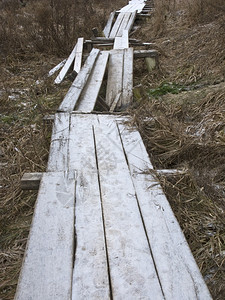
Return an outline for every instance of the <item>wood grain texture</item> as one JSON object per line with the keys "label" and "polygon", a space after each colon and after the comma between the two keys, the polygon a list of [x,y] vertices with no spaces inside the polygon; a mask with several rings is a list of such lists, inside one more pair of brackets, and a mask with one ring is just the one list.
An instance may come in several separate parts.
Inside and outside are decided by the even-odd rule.
{"label": "wood grain texture", "polygon": [[71,120],[71,125],[69,151],[69,167],[77,170],[76,198],[75,215],[76,241],[75,264],[73,278],[72,299],[110,299],[110,294],[108,274],[103,222],[102,217],[101,202],[98,179],[98,173],[96,163],[94,140],[92,127],[97,121],[97,115],[72,115]]}
{"label": "wood grain texture", "polygon": [[108,77],[106,93],[106,102],[108,106],[111,106],[114,100],[118,94],[122,92],[123,74],[123,63],[124,51],[122,50],[111,50],[110,53],[109,61],[108,66]]}
{"label": "wood grain texture", "polygon": [[68,151],[69,135],[70,119],[70,115],[67,113],[57,113],[56,115],[55,113],[54,125],[53,125],[51,141],[47,169],[48,172],[62,171],[66,171],[68,168]]}
{"label": "wood grain texture", "polygon": [[109,52],[107,51],[101,51],[97,59],[94,67],[93,68],[92,72],[89,77],[87,83],[80,96],[80,98],[75,108],[77,110],[75,111],[86,112],[92,112],[94,109],[97,98],[99,94],[102,83],[106,69],[107,64],[109,56]]}
{"label": "wood grain texture", "polygon": [[125,107],[132,103],[133,99],[133,48],[129,48],[124,50],[124,58],[123,77],[123,85],[122,94],[120,99],[119,106]]}
{"label": "wood grain texture", "polygon": [[109,120],[104,116],[98,116],[99,123],[94,126],[100,182],[105,223],[106,233],[112,289],[113,299],[127,299],[131,300],[142,299],[163,299],[163,297],[154,266],[138,207],[134,188],[130,176],[121,144],[116,123]]}
{"label": "wood grain texture", "polygon": [[83,48],[84,38],[78,38],[76,49],[75,59],[74,64],[74,68],[73,68],[76,73],[79,73],[81,69],[82,61]]}
{"label": "wood grain texture", "polygon": [[58,111],[67,112],[72,112],[76,104],[85,85],[87,81],[94,66],[96,60],[99,54],[100,50],[96,49],[92,49],[92,50],[80,72],[78,74],[69,90],[64,99],[60,105]]}
{"label": "wood grain texture", "polygon": [[72,274],[73,264],[74,240],[74,213],[75,185],[74,172],[62,172],[58,173],[47,173],[43,174],[34,214],[26,251],[15,298],[17,300],[31,299],[34,300],[41,300],[45,299],[52,300],[67,300],[71,299]]}
{"label": "wood grain texture", "polygon": [[113,22],[115,16],[115,12],[116,11],[112,12],[111,13],[108,20],[106,25],[103,31],[104,34],[107,39],[109,37]]}
{"label": "wood grain texture", "polygon": [[68,71],[74,60],[76,54],[76,50],[77,44],[76,44],[69,56],[66,62],[60,72],[56,78],[54,82],[56,84],[60,84],[66,75]]}
{"label": "wood grain texture", "polygon": [[147,169],[152,167],[146,151],[139,134],[136,130],[129,130],[121,123],[119,127],[124,149],[127,157],[132,178],[135,188],[150,244],[153,256],[159,276],[163,291],[166,299],[212,299],[206,286],[179,225],[165,196],[158,182],[151,175],[146,173]]}
{"label": "wood grain texture", "polygon": [[123,19],[117,32],[116,37],[122,37],[124,30],[125,29],[126,29],[128,23],[131,15],[131,13],[127,12],[129,13],[125,13]]}

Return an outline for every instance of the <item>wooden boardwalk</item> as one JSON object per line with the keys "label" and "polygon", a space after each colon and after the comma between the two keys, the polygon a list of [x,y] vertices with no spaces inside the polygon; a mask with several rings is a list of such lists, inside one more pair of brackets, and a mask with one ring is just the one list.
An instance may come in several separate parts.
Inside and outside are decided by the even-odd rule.
{"label": "wooden boardwalk", "polygon": [[[140,135],[128,116],[112,113],[117,108],[123,107],[132,102],[133,55],[133,48],[129,48],[129,29],[125,28],[134,14],[141,13],[147,1],[133,0],[116,17],[115,13],[110,15],[105,35],[110,35],[116,23],[124,24],[122,32],[117,28],[114,38],[114,48],[109,51],[92,50],[82,67],[83,39],[79,39],[69,58],[54,69],[62,68],[56,79],[56,85],[61,82],[71,67],[77,74],[69,90],[55,115],[51,141],[49,158],[46,172],[42,174],[32,225],[15,298],[19,300],[43,300],[124,299],[130,300],[183,299],[211,299],[210,295],[183,234],[158,181],[151,175],[153,168]],[[107,81],[104,101],[109,112],[103,113],[94,111],[105,76]]]}

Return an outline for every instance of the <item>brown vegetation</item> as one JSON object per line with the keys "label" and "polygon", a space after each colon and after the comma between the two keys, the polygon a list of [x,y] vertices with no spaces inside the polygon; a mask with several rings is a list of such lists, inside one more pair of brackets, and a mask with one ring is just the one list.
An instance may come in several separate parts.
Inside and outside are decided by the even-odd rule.
{"label": "brown vegetation", "polygon": [[[155,168],[178,168],[185,169],[186,174],[179,177],[160,176],[159,178],[188,241],[190,246],[214,299],[220,300],[224,299],[224,242],[225,154],[225,115],[224,98],[225,54],[224,1],[202,0],[155,0],[155,13],[135,34],[138,39],[155,42],[161,53],[159,68],[149,75],[142,60],[135,61],[135,84],[142,84],[142,98],[136,99],[132,112],[145,142]],[[50,130],[43,125],[43,115],[54,112],[71,83],[65,82],[59,87],[53,86],[52,81],[46,78],[48,71],[61,60],[58,56],[66,57],[73,46],[78,35],[90,38],[91,28],[96,27],[102,30],[110,12],[127,4],[126,0],[107,1],[77,1],[75,6],[74,1],[46,0],[35,1],[29,0],[26,6],[22,6],[16,1],[6,1],[1,5],[0,24],[1,78],[0,93],[1,101],[0,124],[0,151],[2,180],[0,190],[1,195],[0,208],[0,299],[13,299],[33,212],[36,196],[35,192],[22,192],[20,188],[20,179],[24,172],[44,171],[47,163],[49,144]]]}

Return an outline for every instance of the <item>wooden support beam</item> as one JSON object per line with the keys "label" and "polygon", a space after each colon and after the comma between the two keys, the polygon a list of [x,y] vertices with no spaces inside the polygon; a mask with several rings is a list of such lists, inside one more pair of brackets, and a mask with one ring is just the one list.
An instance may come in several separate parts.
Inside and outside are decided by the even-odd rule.
{"label": "wooden support beam", "polygon": [[21,180],[21,189],[24,190],[38,190],[39,188],[40,182],[42,178],[43,174],[44,173],[24,173],[24,174]]}
{"label": "wooden support beam", "polygon": [[153,57],[157,57],[159,54],[160,53],[156,50],[134,50],[134,58],[140,58]]}

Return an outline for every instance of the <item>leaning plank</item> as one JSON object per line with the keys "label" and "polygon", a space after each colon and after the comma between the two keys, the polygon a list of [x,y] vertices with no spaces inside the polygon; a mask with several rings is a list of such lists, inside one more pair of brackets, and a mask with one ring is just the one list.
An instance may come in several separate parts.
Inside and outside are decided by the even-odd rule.
{"label": "leaning plank", "polygon": [[135,21],[136,16],[137,12],[135,10],[130,16],[130,18],[128,22],[126,28],[125,26],[126,31],[127,29],[129,33],[130,32],[132,28]]}
{"label": "leaning plank", "polygon": [[64,99],[60,105],[58,111],[68,112],[72,112],[88,79],[100,51],[100,50],[96,49],[92,49],[92,50],[85,63],[81,70],[78,74],[69,90]]}
{"label": "leaning plank", "polygon": [[92,125],[97,122],[97,115],[72,115],[71,120],[70,140],[69,149],[70,168],[77,170],[75,220],[76,236],[76,247],[73,277],[72,299],[106,299],[110,299],[110,293],[107,262],[105,240],[102,216],[101,200],[98,179],[98,173],[96,163],[94,140]]}
{"label": "leaning plank", "polygon": [[75,45],[75,46],[68,58],[65,64],[58,75],[54,82],[56,84],[60,84],[66,75],[68,71],[74,60],[76,53],[76,46],[78,45]]}
{"label": "leaning plank", "polygon": [[111,106],[116,96],[121,92],[122,92],[123,72],[123,62],[124,50],[110,50],[110,55],[108,67],[108,77],[106,95],[106,103],[110,106]]}
{"label": "leaning plank", "polygon": [[49,77],[50,77],[61,68],[65,65],[66,61],[66,59],[65,59],[56,66],[49,71],[48,76]]}
{"label": "leaning plank", "polygon": [[24,190],[38,190],[39,188],[40,182],[43,175],[43,173],[39,173],[35,172],[37,173],[24,173],[24,174],[21,180],[21,189]]}
{"label": "leaning plank", "polygon": [[111,12],[110,16],[106,25],[103,31],[104,34],[106,38],[108,38],[111,30],[113,21],[115,16],[115,11],[113,12]]}
{"label": "leaning plank", "polygon": [[166,299],[212,299],[206,286],[179,225],[165,196],[158,182],[149,174],[147,174],[147,168],[152,166],[142,141],[139,133],[135,130],[127,129],[123,124],[119,124],[120,134],[135,188],[141,212],[151,247],[155,263],[163,291]]}
{"label": "leaning plank", "polygon": [[127,12],[129,13],[125,13],[123,19],[117,32],[116,37],[122,37],[124,30],[126,27],[129,21],[131,14],[132,13]]}
{"label": "leaning plank", "polygon": [[96,143],[96,151],[100,181],[106,237],[109,261],[112,291],[112,296],[114,300],[123,299],[135,300],[138,299],[163,299],[163,297],[154,266],[138,206],[132,182],[122,147],[116,123],[108,120],[107,116],[98,116],[100,122],[94,126],[94,131]]}
{"label": "leaning plank", "polygon": [[74,66],[74,71],[77,73],[79,73],[80,69],[81,69],[82,59],[83,48],[84,38],[78,38],[76,50],[76,52]]}
{"label": "leaning plank", "polygon": [[120,106],[124,107],[132,103],[133,97],[133,48],[129,48],[124,50],[124,62],[123,81],[123,88],[121,97],[119,105]]}
{"label": "leaning plank", "polygon": [[109,52],[107,51],[101,51],[96,61],[96,63],[90,76],[85,87],[80,96],[79,102],[76,107],[76,111],[85,112],[89,112],[93,111],[102,83],[106,68],[109,56]]}
{"label": "leaning plank", "polygon": [[120,13],[117,18],[114,24],[110,33],[109,38],[115,38],[118,31],[125,15],[124,13]]}
{"label": "leaning plank", "polygon": [[56,171],[66,171],[68,168],[68,157],[67,153],[68,149],[69,135],[70,121],[70,117],[68,113],[57,113],[56,115],[55,113],[55,118],[52,133],[50,149],[49,157],[48,162],[47,171],[55,172]]}
{"label": "leaning plank", "polygon": [[114,49],[122,49],[129,48],[129,41],[128,30],[123,30],[123,35],[120,37],[115,37]]}
{"label": "leaning plank", "polygon": [[109,111],[111,112],[115,112],[114,111],[120,99],[121,95],[121,93],[119,93],[115,98],[111,106]]}
{"label": "leaning plank", "polygon": [[58,173],[47,173],[43,174],[29,237],[25,256],[22,268],[15,298],[17,300],[31,299],[40,300],[46,299],[53,300],[71,299],[72,272],[73,266],[74,238],[74,213],[75,185],[74,172],[60,172]]}

